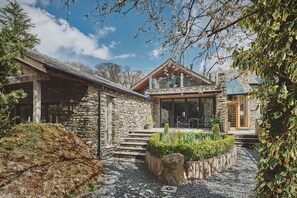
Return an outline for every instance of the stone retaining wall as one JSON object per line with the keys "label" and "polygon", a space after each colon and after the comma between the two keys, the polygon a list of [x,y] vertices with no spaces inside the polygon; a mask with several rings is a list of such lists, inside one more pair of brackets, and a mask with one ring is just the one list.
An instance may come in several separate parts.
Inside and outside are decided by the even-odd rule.
{"label": "stone retaining wall", "polygon": [[[203,179],[222,171],[230,167],[236,163],[237,157],[237,151],[235,146],[229,153],[208,159],[197,161],[191,161],[187,162],[184,166],[187,177],[188,180],[192,180]],[[148,168],[152,173],[158,177],[160,176],[162,171],[162,167],[161,158],[155,156],[148,151],[146,151],[146,163]]]}

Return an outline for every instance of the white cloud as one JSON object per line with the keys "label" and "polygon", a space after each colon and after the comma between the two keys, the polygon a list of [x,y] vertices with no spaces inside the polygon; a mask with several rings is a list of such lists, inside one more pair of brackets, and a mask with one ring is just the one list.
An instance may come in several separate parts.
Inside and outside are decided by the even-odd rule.
{"label": "white cloud", "polygon": [[32,28],[31,32],[37,35],[41,42],[37,49],[41,52],[51,56],[57,57],[61,58],[61,52],[67,51],[67,54],[74,54],[78,56],[84,55],[103,60],[107,60],[124,58],[133,57],[133,54],[127,54],[113,55],[111,49],[115,48],[116,42],[114,41],[109,44],[105,45],[103,44],[99,45],[98,43],[99,41],[97,36],[104,36],[117,30],[113,27],[105,27],[95,35],[91,34],[87,35],[83,33],[78,29],[72,26],[65,20],[60,18],[58,19],[44,10],[35,7],[29,6],[34,4],[34,0],[21,0],[26,2],[26,6],[24,3],[23,6],[24,10],[26,11],[32,20],[32,23],[35,24],[35,28]]}
{"label": "white cloud", "polygon": [[129,53],[127,54],[123,54],[115,56],[113,57],[116,59],[121,59],[135,57],[137,56],[133,53]]}
{"label": "white cloud", "polygon": [[116,27],[109,26],[105,26],[97,30],[97,36],[100,38],[104,37],[110,33],[112,33],[116,31]]}
{"label": "white cloud", "polygon": [[156,48],[151,51],[150,50],[149,56],[154,59],[155,59],[159,58],[162,54],[163,53],[163,49],[161,47],[157,47],[159,48]]}

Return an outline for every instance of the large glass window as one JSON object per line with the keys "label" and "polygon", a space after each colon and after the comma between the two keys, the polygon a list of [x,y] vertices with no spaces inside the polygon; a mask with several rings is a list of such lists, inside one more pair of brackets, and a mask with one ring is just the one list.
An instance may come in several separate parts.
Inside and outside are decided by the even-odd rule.
{"label": "large glass window", "polygon": [[169,123],[170,127],[177,127],[177,117],[182,116],[186,117],[187,123],[189,123],[190,127],[195,128],[209,128],[211,125],[211,120],[215,114],[215,98],[187,98],[185,99],[165,99],[161,100],[160,119],[161,127],[163,127],[165,123]]}
{"label": "large glass window", "polygon": [[152,88],[155,89],[169,88],[180,87],[180,76],[172,76],[170,77],[165,77],[153,78],[152,81]]}

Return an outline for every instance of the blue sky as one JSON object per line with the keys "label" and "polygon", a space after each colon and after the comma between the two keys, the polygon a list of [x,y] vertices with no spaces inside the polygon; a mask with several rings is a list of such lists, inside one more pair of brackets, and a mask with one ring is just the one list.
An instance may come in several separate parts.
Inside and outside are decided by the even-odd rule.
{"label": "blue sky", "polygon": [[[84,15],[94,8],[96,4],[96,0],[76,0],[75,4],[71,5],[67,22],[67,10],[64,8],[61,0],[17,0],[32,19],[36,27],[32,29],[32,33],[36,34],[41,41],[40,45],[36,47],[38,51],[45,54],[56,58],[63,61],[81,62],[89,65],[93,67],[97,64],[107,62],[111,62],[124,66],[128,66],[134,70],[141,70],[146,73],[148,73],[171,57],[169,53],[159,57],[159,52],[161,45],[158,40],[154,40],[150,43],[145,42],[152,37],[151,33],[140,33],[138,37],[134,38],[137,32],[137,27],[143,25],[146,16],[141,15],[138,17],[133,13],[124,17],[120,15],[114,15],[107,17],[103,25],[93,23],[94,18],[86,18]],[[193,48],[192,54],[197,53],[198,48]],[[190,64],[190,60],[184,62],[185,67]],[[195,65],[194,70],[199,71],[199,65]],[[4,6],[4,1],[0,0],[0,6]]]}

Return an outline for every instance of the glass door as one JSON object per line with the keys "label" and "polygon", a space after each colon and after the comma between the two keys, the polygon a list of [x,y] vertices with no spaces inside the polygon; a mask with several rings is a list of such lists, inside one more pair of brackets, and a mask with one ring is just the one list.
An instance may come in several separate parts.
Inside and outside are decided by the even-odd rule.
{"label": "glass door", "polygon": [[215,114],[215,98],[185,98],[183,99],[162,99],[160,102],[160,127],[164,127],[164,123],[169,123],[169,127],[177,127],[177,120],[178,116],[186,117],[186,122],[189,123],[191,128],[211,128],[211,120]]}
{"label": "glass door", "polygon": [[173,110],[172,99],[163,99],[165,100],[161,100],[160,105],[161,106],[160,111],[160,123],[161,127],[164,127],[164,124],[167,123],[168,123],[171,128],[173,125]]}
{"label": "glass door", "polygon": [[199,116],[199,109],[200,111],[199,104],[199,99],[195,98],[189,98],[191,99],[187,99],[187,112],[188,118],[190,122],[190,127],[193,128],[198,128],[199,126],[199,121],[200,123]]}

